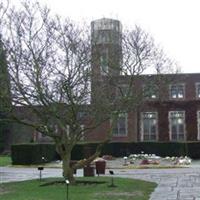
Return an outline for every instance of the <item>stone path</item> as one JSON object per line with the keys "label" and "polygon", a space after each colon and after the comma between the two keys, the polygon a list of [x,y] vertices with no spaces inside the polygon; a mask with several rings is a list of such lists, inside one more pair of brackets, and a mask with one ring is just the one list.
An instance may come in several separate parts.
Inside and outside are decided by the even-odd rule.
{"label": "stone path", "polygon": [[[0,167],[0,183],[7,182],[11,182],[27,180],[34,179],[39,179],[39,170],[38,172],[37,168],[24,168],[4,167]],[[50,177],[60,177],[62,176],[62,172],[61,169],[55,169],[47,168],[42,171],[42,176],[43,178]]]}
{"label": "stone path", "polygon": [[[129,170],[117,169],[113,169],[115,176],[121,177],[125,177],[138,179],[155,182],[159,185],[151,195],[150,200],[200,200],[200,168],[178,168],[176,169],[139,169]],[[39,173],[37,169],[33,168],[22,168],[4,167],[0,167],[0,183],[4,182],[19,181],[31,179],[39,179]],[[62,177],[62,169],[51,169],[46,168],[42,173],[42,177]],[[77,176],[82,176],[83,173],[82,170],[78,170]],[[106,175],[110,174],[106,170]]]}
{"label": "stone path", "polygon": [[118,176],[122,177],[126,177],[144,180],[149,181],[156,182],[158,185],[154,192],[151,195],[150,200],[200,200],[200,169],[198,168],[186,168],[184,169],[157,169],[129,170],[127,171],[117,170],[115,174]]}

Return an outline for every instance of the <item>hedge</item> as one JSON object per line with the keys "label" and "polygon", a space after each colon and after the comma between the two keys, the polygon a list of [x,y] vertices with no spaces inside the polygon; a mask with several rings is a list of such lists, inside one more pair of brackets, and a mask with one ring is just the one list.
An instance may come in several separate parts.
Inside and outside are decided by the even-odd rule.
{"label": "hedge", "polygon": [[6,134],[4,132],[5,127],[5,123],[4,123],[0,121],[0,153],[3,152],[4,148],[4,135],[2,134]]}
{"label": "hedge", "polygon": [[4,145],[2,141],[0,141],[0,153],[2,153],[4,149]]}
{"label": "hedge", "polygon": [[29,144],[22,144],[12,145],[11,148],[11,152],[12,164],[19,164],[24,165],[35,164],[39,164],[44,162],[42,159],[43,156],[45,158],[45,162],[49,162],[55,160],[56,160],[56,156],[55,145],[53,144],[37,144],[31,143]]}
{"label": "hedge", "polygon": [[[200,142],[140,142],[136,143],[110,143],[105,146],[102,151],[102,155],[108,154],[116,157],[127,156],[131,154],[135,154],[143,152],[149,154],[155,154],[162,157],[167,156],[184,156],[186,155],[194,159],[200,158]],[[13,164],[37,164],[42,163],[42,157],[46,157],[46,163],[54,160],[59,159],[57,154],[55,150],[55,144],[36,144],[32,143],[30,144],[23,144],[13,145],[11,149],[12,160]],[[85,143],[83,144],[77,144],[74,148],[71,155],[71,160],[79,160],[88,157],[94,153],[98,143]]]}
{"label": "hedge", "polygon": [[[126,143],[122,143],[118,142],[116,143],[110,143],[106,145],[105,146],[102,151],[102,155],[108,154],[112,155],[116,157],[127,156],[131,154],[137,154],[143,152],[147,154],[155,154],[159,156],[165,157],[166,156],[188,156],[194,159],[200,158],[200,142],[148,142]],[[98,144],[99,143],[90,143],[86,144],[82,144],[76,145],[76,146],[72,152],[72,159],[81,159],[87,157],[92,154],[95,150]]]}
{"label": "hedge", "polygon": [[[126,143],[122,143],[119,142],[115,143],[110,143],[106,145],[105,146],[102,151],[102,155],[110,154],[116,157],[125,156],[127,156],[131,154],[137,154],[143,152],[147,154],[155,154],[159,156],[165,157],[166,156],[190,156],[190,157],[195,159],[200,158],[200,142],[148,142]],[[77,144],[74,148],[71,156],[73,160],[77,160],[81,159],[86,158],[93,153],[94,153],[98,143],[88,143],[86,144]]]}

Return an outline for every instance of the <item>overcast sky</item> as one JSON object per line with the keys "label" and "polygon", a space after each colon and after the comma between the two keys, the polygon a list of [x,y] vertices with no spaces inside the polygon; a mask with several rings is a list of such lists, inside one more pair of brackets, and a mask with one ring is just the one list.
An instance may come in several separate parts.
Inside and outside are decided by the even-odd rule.
{"label": "overcast sky", "polygon": [[[200,72],[200,0],[37,0],[40,2],[47,5],[53,12],[63,16],[71,17],[69,18],[80,23],[85,22],[89,24],[92,20],[104,17],[112,18],[120,20],[124,27],[134,27],[135,24],[140,25],[142,28],[150,33],[158,44],[163,48],[167,55],[176,61],[181,68],[183,72],[193,73],[194,72]],[[20,2],[20,0],[11,0],[15,2]]]}

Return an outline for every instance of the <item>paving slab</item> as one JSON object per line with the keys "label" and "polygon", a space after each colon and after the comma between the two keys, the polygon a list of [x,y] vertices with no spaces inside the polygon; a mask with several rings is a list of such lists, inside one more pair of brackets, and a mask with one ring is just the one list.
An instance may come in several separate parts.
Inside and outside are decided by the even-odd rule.
{"label": "paving slab", "polygon": [[[119,177],[124,177],[137,179],[154,182],[158,184],[156,188],[149,198],[151,200],[200,200],[200,167],[193,167],[191,168],[187,168],[165,169],[112,169],[114,172],[114,176]],[[0,183],[7,182],[16,181],[20,181],[32,179],[39,179],[39,171],[35,168],[24,168],[4,167],[0,167]],[[42,177],[62,177],[62,169],[58,168],[45,168],[42,173]],[[77,176],[83,176],[83,170],[78,170],[76,177]],[[109,168],[106,171],[106,176],[109,176]]]}
{"label": "paving slab", "polygon": [[[4,167],[0,167],[0,183],[11,182],[21,181],[34,179],[38,179],[41,177],[37,168],[26,168]],[[44,168],[44,169],[42,172],[42,178],[53,177],[62,177],[62,169],[58,168]],[[83,176],[83,170],[79,169],[81,170],[77,170],[77,172],[76,176]]]}
{"label": "paving slab", "polygon": [[188,168],[166,169],[151,169],[129,170],[128,171],[122,170],[115,170],[116,177],[117,176],[139,179],[149,181],[155,182],[159,185],[157,187],[151,195],[149,200],[199,200],[200,198],[200,168],[196,168],[192,167],[193,168]]}

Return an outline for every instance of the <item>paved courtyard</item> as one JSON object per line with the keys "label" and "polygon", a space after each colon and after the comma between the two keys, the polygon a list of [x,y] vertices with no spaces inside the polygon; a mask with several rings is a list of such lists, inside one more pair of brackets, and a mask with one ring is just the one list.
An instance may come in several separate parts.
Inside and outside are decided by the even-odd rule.
{"label": "paved courtyard", "polygon": [[[132,170],[117,169],[113,169],[115,176],[133,178],[155,182],[159,185],[151,195],[150,200],[200,200],[200,167],[189,167],[191,168],[161,169],[136,169]],[[35,168],[21,168],[5,167],[0,167],[0,183],[14,181],[19,181],[31,179],[39,179],[39,171]],[[61,169],[56,169],[46,168],[42,173],[42,177],[61,177],[62,173]],[[84,171],[78,170],[77,176],[82,176]],[[106,174],[109,175],[108,171],[106,171]]]}
{"label": "paved courtyard", "polygon": [[122,177],[126,177],[156,182],[158,185],[154,192],[151,195],[151,196],[150,200],[200,200],[200,168],[185,168],[183,169],[154,169],[132,170],[124,171],[122,170],[116,171],[116,175]]}

